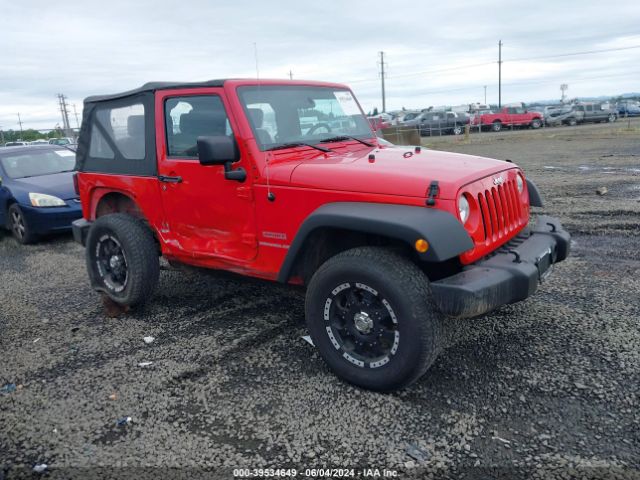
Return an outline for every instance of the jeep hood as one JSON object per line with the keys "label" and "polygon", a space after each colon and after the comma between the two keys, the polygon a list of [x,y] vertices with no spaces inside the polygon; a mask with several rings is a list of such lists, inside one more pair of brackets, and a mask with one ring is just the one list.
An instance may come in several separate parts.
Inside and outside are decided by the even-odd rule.
{"label": "jeep hood", "polygon": [[[439,199],[455,199],[460,187],[487,176],[517,167],[512,163],[483,157],[423,149],[420,153],[415,153],[413,147],[390,147],[371,150],[363,149],[347,153],[329,154],[325,157],[320,156],[303,161],[291,173],[290,183],[297,187],[405,196],[426,197],[430,181],[438,180],[440,189]],[[369,160],[370,153],[376,157],[373,161]]]}

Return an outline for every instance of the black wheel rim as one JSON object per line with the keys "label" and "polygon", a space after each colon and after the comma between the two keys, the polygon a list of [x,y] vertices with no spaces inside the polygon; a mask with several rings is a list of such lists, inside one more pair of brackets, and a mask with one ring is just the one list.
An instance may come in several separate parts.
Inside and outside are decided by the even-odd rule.
{"label": "black wheel rim", "polygon": [[24,239],[26,232],[26,228],[24,220],[20,212],[16,210],[12,210],[11,214],[12,230],[15,236],[20,240]]}
{"label": "black wheel rim", "polygon": [[361,368],[377,368],[387,364],[398,349],[400,338],[398,327],[398,319],[389,301],[380,295],[378,291],[365,284],[345,282],[332,290],[331,294],[325,302],[324,311],[325,328],[331,342],[344,359]]}
{"label": "black wheel rim", "polygon": [[107,288],[116,293],[122,292],[126,286],[128,278],[128,269],[127,260],[123,249],[119,241],[113,235],[104,235],[97,241],[95,253],[97,269],[100,277]]}

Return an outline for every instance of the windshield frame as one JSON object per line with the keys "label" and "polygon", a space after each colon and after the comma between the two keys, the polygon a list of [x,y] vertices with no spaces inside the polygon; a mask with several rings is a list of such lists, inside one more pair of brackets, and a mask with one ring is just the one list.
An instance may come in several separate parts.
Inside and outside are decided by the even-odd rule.
{"label": "windshield frame", "polygon": [[[252,133],[256,144],[260,151],[265,152],[280,149],[287,149],[286,145],[298,143],[302,145],[288,147],[293,148],[303,147],[305,143],[310,147],[326,144],[325,140],[335,137],[353,137],[353,139],[346,138],[342,141],[349,141],[362,143],[358,140],[376,139],[375,135],[366,116],[353,92],[348,87],[332,85],[289,85],[284,84],[270,84],[262,85],[258,84],[237,86],[237,97],[242,108],[247,122]],[[278,90],[290,89],[298,92],[303,89],[315,90],[322,89],[334,94],[338,92],[348,93],[358,110],[358,114],[348,115],[343,111],[342,119],[358,116],[362,131],[346,132],[341,129],[323,132],[311,137],[301,134],[296,137],[290,137],[270,143],[261,142],[257,130],[261,128],[256,126],[250,113],[251,105],[260,102],[253,102],[243,97],[248,92],[254,93],[263,90]],[[319,121],[314,126],[327,122]],[[270,102],[262,102],[270,105]],[[335,101],[339,103],[337,97]],[[296,109],[295,105],[292,109]]]}

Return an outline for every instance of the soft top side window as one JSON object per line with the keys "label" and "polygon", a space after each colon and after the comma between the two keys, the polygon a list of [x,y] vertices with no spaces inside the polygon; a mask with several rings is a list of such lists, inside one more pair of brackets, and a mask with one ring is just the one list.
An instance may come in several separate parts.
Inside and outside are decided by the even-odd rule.
{"label": "soft top side window", "polygon": [[109,143],[115,144],[116,148],[126,160],[143,160],[145,156],[145,112],[142,102],[131,105],[116,108],[100,107],[96,109],[89,155],[99,158],[114,158],[114,153]]}

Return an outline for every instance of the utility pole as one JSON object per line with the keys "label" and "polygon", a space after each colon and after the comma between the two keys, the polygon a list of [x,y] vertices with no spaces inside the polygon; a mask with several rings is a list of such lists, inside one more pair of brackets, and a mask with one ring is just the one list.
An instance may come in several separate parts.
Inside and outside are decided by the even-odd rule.
{"label": "utility pole", "polygon": [[293,74],[291,69],[289,73],[290,80],[294,79],[293,78]]}
{"label": "utility pole", "polygon": [[20,128],[20,138],[22,141],[23,133],[23,124],[21,120],[20,114],[18,111],[17,115],[18,117],[18,121]]}
{"label": "utility pole", "polygon": [[79,130],[80,128],[79,119],[76,107],[76,104],[73,104],[73,109],[76,121],[77,129]]}
{"label": "utility pole", "polygon": [[4,134],[3,129],[2,131],[2,127],[0,124],[0,143],[5,143]]}
{"label": "utility pole", "polygon": [[380,66],[381,70],[380,71],[381,82],[382,104],[382,113],[386,112],[386,103],[385,80],[385,72],[384,51],[379,51],[380,59]]}
{"label": "utility pole", "polygon": [[58,98],[63,122],[63,128],[66,136],[71,136],[71,130],[66,102],[66,97],[62,94],[58,94]]}
{"label": "utility pole", "polygon": [[499,57],[498,61],[499,79],[498,85],[499,93],[498,91],[499,96],[498,101],[498,107],[500,110],[501,106],[501,73],[502,59],[501,55],[502,47],[502,42],[503,41],[499,40]]}
{"label": "utility pole", "polygon": [[484,104],[486,107],[487,103],[487,85],[484,85]]}

